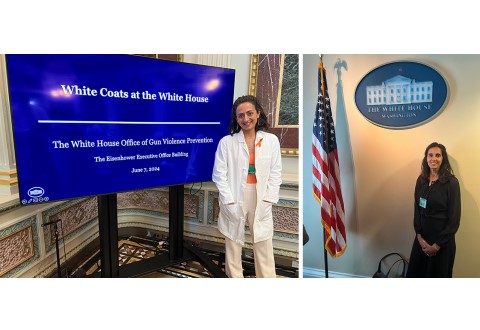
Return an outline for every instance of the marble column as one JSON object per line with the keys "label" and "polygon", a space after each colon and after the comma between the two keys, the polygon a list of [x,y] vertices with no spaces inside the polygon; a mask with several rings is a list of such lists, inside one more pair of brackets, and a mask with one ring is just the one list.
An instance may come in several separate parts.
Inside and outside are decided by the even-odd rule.
{"label": "marble column", "polygon": [[7,79],[5,59],[5,55],[0,55],[0,196],[10,195],[18,193],[17,175],[15,157],[13,139],[11,120],[10,109],[8,94]]}

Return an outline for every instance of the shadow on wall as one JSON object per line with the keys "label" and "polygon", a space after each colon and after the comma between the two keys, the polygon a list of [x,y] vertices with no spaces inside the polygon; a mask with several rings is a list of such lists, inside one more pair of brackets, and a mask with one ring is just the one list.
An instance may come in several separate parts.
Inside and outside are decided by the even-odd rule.
{"label": "shadow on wall", "polygon": [[[348,70],[347,62],[339,58],[334,66],[337,74],[337,86],[336,90],[337,94],[336,115],[335,121],[337,138],[339,163],[341,171],[340,179],[341,181],[343,198],[345,205],[345,219],[347,232],[358,232],[358,226],[356,188],[355,170],[354,166],[352,146],[350,136],[346,108],[344,98],[342,78],[342,68]],[[348,250],[348,233],[347,235],[347,252]]]}
{"label": "shadow on wall", "polygon": [[[413,226],[414,191],[417,175],[414,169],[418,169],[418,162],[413,159],[410,163],[406,164],[376,187],[370,191],[370,196],[364,196],[364,202],[370,206],[362,223],[363,232],[366,236],[367,248],[370,251],[375,251],[379,254],[375,256],[376,260],[380,259],[384,254],[392,252],[398,252],[408,259],[415,234]],[[375,259],[367,262],[371,269],[374,265]],[[406,186],[406,190],[396,189],[394,188]]]}
{"label": "shadow on wall", "polygon": [[[448,153],[450,163],[459,182],[461,191],[461,215],[460,226],[456,236],[456,254],[453,272],[453,277],[468,278],[480,278],[480,263],[477,261],[480,260],[480,249],[478,249],[478,239],[480,236],[480,224],[477,222],[480,217],[479,206],[471,193],[465,190],[464,182],[457,161]],[[449,150],[447,145],[447,154]]]}

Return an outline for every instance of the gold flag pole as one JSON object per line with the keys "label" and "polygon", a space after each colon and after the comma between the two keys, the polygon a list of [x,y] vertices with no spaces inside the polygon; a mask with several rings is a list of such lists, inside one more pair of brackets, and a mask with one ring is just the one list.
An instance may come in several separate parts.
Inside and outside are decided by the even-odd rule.
{"label": "gold flag pole", "polygon": [[[324,77],[323,54],[320,54],[320,62],[318,68],[320,71],[320,80],[322,99],[324,103],[322,110],[323,122],[325,126],[326,121],[325,114],[326,116],[325,105],[325,94]],[[324,256],[325,274],[326,279],[329,277],[328,272],[328,260],[326,243],[327,233],[325,227],[322,222],[323,231],[324,245]],[[325,128],[326,149],[326,153],[328,158],[328,132]],[[330,217],[333,213],[333,209],[330,203]],[[323,221],[321,214],[320,217]],[[321,211],[321,205],[320,207],[320,213]]]}

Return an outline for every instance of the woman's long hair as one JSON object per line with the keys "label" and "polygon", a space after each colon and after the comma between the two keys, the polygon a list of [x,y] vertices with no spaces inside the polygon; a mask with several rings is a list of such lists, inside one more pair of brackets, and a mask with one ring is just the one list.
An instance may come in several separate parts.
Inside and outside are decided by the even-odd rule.
{"label": "woman's long hair", "polygon": [[262,130],[267,130],[269,126],[266,115],[263,110],[262,106],[260,105],[259,101],[255,96],[249,95],[245,95],[237,98],[232,107],[232,113],[230,125],[229,130],[229,134],[232,135],[239,132],[241,129],[237,122],[236,115],[236,110],[239,105],[246,102],[250,103],[254,106],[256,110],[260,115],[258,119],[255,127],[255,131]]}
{"label": "woman's long hair", "polygon": [[422,161],[420,178],[421,177],[422,181],[426,182],[430,180],[430,169],[427,162],[427,157],[429,149],[437,147],[441,150],[442,154],[442,161],[441,165],[439,169],[439,182],[445,182],[450,177],[455,175],[452,169],[449,161],[447,152],[445,146],[437,142],[433,142],[426,148],[424,157]]}

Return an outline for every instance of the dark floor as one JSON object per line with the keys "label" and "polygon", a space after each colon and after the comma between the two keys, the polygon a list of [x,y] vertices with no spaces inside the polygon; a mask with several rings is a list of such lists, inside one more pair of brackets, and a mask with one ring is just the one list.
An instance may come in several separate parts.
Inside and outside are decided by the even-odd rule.
{"label": "dark floor", "polygon": [[[224,253],[203,247],[198,247],[190,246],[196,252],[192,255],[189,248],[183,259],[176,263],[164,266],[160,261],[155,265],[158,260],[168,260],[169,251],[167,242],[143,237],[129,236],[131,237],[119,239],[119,265],[121,274],[124,269],[130,268],[129,273],[139,274],[130,277],[155,278],[204,278],[225,277],[224,272]],[[79,277],[100,277],[100,258],[99,251],[95,251],[91,256],[79,264],[74,271],[72,276]],[[298,277],[298,269],[293,267],[277,264],[276,266],[277,278],[293,278]],[[253,259],[246,253],[243,257],[244,277],[249,278],[254,278],[255,276]],[[184,244],[191,244],[189,241]]]}

